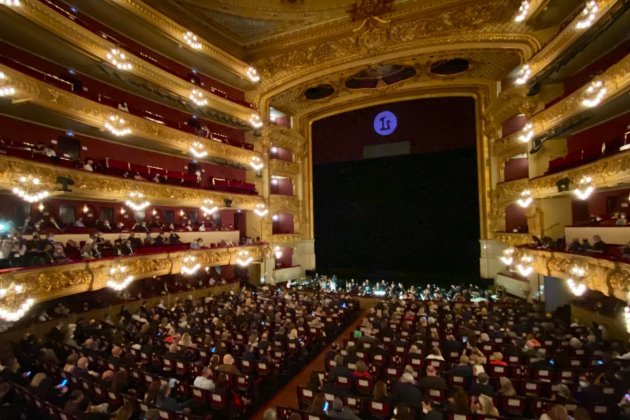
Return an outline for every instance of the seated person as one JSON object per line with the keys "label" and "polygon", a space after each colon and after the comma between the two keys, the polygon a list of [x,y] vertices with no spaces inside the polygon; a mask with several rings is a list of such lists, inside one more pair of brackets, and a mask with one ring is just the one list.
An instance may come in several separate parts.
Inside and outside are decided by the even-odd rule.
{"label": "seated person", "polygon": [[582,241],[582,250],[584,251],[588,251],[592,249],[592,245],[589,242],[587,238],[583,238]]}
{"label": "seated person", "polygon": [[582,250],[582,246],[580,243],[578,238],[574,238],[570,244],[569,245],[567,249],[568,252],[581,252]]}
{"label": "seated person", "polygon": [[616,220],[615,225],[624,226],[622,225],[627,225],[626,213],[624,212],[623,211],[620,215],[620,217]]}
{"label": "seated person", "polygon": [[602,241],[601,237],[599,235],[595,235],[594,234],[593,239],[592,251],[603,252],[607,251],[607,245],[606,243]]}

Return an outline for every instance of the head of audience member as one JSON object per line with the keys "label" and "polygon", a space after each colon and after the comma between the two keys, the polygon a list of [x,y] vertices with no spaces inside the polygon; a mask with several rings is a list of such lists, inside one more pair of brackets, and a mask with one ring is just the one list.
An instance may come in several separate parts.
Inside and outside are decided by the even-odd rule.
{"label": "head of audience member", "polygon": [[387,385],[385,381],[378,381],[374,384],[373,393],[373,400],[379,402],[385,398],[388,394],[387,389]]}
{"label": "head of audience member", "polygon": [[431,377],[436,377],[437,375],[437,371],[435,367],[431,365],[428,365],[426,369],[426,376]]}

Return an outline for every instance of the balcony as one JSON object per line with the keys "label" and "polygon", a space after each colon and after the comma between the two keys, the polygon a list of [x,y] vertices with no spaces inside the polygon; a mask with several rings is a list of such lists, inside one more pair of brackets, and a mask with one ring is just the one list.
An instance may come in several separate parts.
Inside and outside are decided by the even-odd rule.
{"label": "balcony", "polygon": [[23,286],[23,298],[31,298],[38,302],[50,300],[78,293],[98,290],[107,287],[109,272],[114,264],[119,263],[126,268],[125,275],[133,276],[134,280],[181,272],[183,256],[190,254],[194,255],[201,266],[208,267],[227,265],[234,263],[240,251],[247,251],[254,261],[261,261],[266,251],[267,244],[241,247],[207,249],[191,251],[164,252],[144,255],[86,261],[68,264],[6,271],[0,273],[0,285],[7,286],[12,283]]}
{"label": "balcony", "polygon": [[269,159],[270,170],[273,175],[277,175],[287,177],[293,177],[299,173],[299,167],[297,163],[293,162],[289,162],[277,159]]}
{"label": "balcony", "polygon": [[215,192],[210,190],[187,188],[165,184],[123,178],[119,178],[72,168],[52,165],[8,156],[0,156],[0,185],[4,188],[10,190],[14,185],[15,180],[21,175],[30,175],[38,177],[44,185],[49,185],[51,192],[55,190],[58,177],[68,178],[74,181],[71,192],[54,192],[50,194],[59,198],[68,198],[122,202],[131,191],[141,191],[152,204],[177,207],[199,207],[203,199],[211,199],[216,203],[223,203],[226,199],[232,202],[232,207],[247,210],[253,210],[256,205],[263,202],[261,197],[254,195]]}
{"label": "balcony", "polygon": [[292,151],[297,158],[299,158],[301,151],[306,145],[306,140],[295,130],[273,124],[269,124],[262,129],[263,136],[268,138],[273,145],[282,147]]}
{"label": "balcony", "polygon": [[[119,48],[117,44],[98,35],[71,20],[39,1],[33,0],[22,1],[22,7],[12,9],[12,11],[21,15],[66,41],[83,49],[85,53],[107,63],[107,56],[111,50]],[[184,98],[188,98],[193,89],[200,89],[195,84],[180,78],[159,67],[131,54],[127,54],[128,62],[132,67],[131,72],[145,80],[179,95]],[[207,106],[227,115],[235,117],[245,124],[249,124],[249,118],[254,112],[250,107],[234,102],[205,90],[202,90],[207,101]]]}
{"label": "balcony", "polygon": [[279,245],[288,246],[296,243],[302,240],[302,235],[299,233],[290,233],[288,234],[273,234],[273,238],[272,238],[274,245]]}
{"label": "balcony", "polygon": [[[29,105],[35,105],[65,116],[70,119],[101,129],[111,115],[122,115],[134,136],[149,140],[151,144],[164,151],[176,154],[189,150],[193,143],[200,141],[200,137],[164,125],[147,119],[116,110],[111,107],[95,102],[33,78],[4,65],[0,65],[0,71],[4,72],[16,92],[13,106],[17,106],[16,101],[22,107]],[[201,140],[209,156],[246,165],[256,156],[260,157],[259,153],[239,147],[232,146],[216,141]],[[121,137],[112,137],[112,140],[123,143]]]}

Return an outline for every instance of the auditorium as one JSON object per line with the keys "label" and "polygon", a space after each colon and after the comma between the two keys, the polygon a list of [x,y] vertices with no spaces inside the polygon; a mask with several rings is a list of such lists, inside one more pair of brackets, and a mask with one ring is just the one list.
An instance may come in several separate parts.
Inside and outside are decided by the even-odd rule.
{"label": "auditorium", "polygon": [[630,420],[630,0],[0,0],[0,418],[24,420],[509,420]]}

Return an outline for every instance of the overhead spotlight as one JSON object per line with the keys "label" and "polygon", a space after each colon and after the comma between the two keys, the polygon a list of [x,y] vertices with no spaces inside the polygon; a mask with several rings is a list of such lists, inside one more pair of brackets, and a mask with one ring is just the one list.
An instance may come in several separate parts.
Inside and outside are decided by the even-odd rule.
{"label": "overhead spotlight", "polygon": [[533,201],[533,199],[531,191],[526,189],[520,193],[520,197],[517,201],[517,204],[523,208],[527,208]]}
{"label": "overhead spotlight", "polygon": [[184,41],[192,48],[198,50],[202,48],[202,45],[200,41],[199,43],[198,37],[193,33],[189,31],[187,31],[183,36]]}
{"label": "overhead spotlight", "polygon": [[215,213],[218,209],[218,208],[211,199],[204,199],[201,204],[200,208],[204,213],[204,215],[209,215]]}
{"label": "overhead spotlight", "polygon": [[262,217],[268,214],[269,210],[267,209],[266,205],[262,203],[257,203],[254,210],[254,213],[260,217]]}
{"label": "overhead spotlight", "polygon": [[109,277],[107,282],[107,286],[117,291],[125,290],[133,280],[133,276],[125,274],[128,268],[117,262],[109,269]]}
{"label": "overhead spotlight", "polygon": [[104,124],[105,129],[115,136],[120,137],[126,136],[132,132],[131,128],[127,127],[127,121],[123,118],[122,118],[117,115],[111,114],[107,119]]}
{"label": "overhead spotlight", "polygon": [[592,181],[592,178],[587,176],[583,176],[579,181],[577,186],[574,190],[575,195],[580,199],[584,200],[588,199],[595,189],[595,187]]}
{"label": "overhead spotlight", "polygon": [[0,5],[3,5],[9,7],[17,7],[21,6],[21,1],[19,0],[0,0]]}
{"label": "overhead spotlight", "polygon": [[198,262],[196,257],[191,254],[188,254],[183,257],[182,263],[181,274],[186,275],[193,275],[201,268],[201,264]]}
{"label": "overhead spotlight", "polygon": [[134,66],[130,63],[126,54],[120,49],[112,48],[106,56],[110,63],[114,65],[117,69],[125,71],[131,70]]}
{"label": "overhead spotlight", "polygon": [[205,146],[201,143],[196,141],[197,142],[193,142],[189,150],[191,154],[197,158],[202,158],[206,157],[209,153],[205,150]]}
{"label": "overhead spotlight", "polygon": [[518,11],[517,15],[514,17],[514,21],[517,22],[523,22],[527,17],[529,13],[530,7],[530,2],[527,0],[523,0],[520,5]]}
{"label": "overhead spotlight", "polygon": [[593,24],[596,19],[599,8],[597,1],[593,0],[586,1],[586,3],[580,15],[580,19],[577,21],[576,26],[577,29],[584,29],[588,28]]}
{"label": "overhead spotlight", "polygon": [[208,101],[202,91],[198,89],[192,89],[191,94],[190,92],[189,97],[193,103],[199,107],[206,106],[208,102]]}
{"label": "overhead spotlight", "polygon": [[522,133],[518,136],[518,140],[522,143],[527,143],[533,138],[535,133],[533,127],[533,123],[529,122],[525,124],[525,126],[521,129],[520,133]]}
{"label": "overhead spotlight", "polygon": [[14,185],[12,189],[13,193],[24,200],[29,203],[35,203],[40,201],[49,196],[50,192],[43,187],[39,178],[30,175],[26,176],[21,176],[14,181]]}
{"label": "overhead spotlight", "polygon": [[246,73],[249,79],[254,83],[256,83],[260,81],[260,77],[256,69],[255,68],[250,66],[246,71]]}
{"label": "overhead spotlight", "polygon": [[532,72],[529,64],[524,64],[521,68],[515,82],[517,85],[521,85],[526,84],[530,77]]}
{"label": "overhead spotlight", "polygon": [[263,169],[264,167],[264,163],[262,160],[259,156],[253,156],[250,160],[249,164],[255,171],[259,171]]}
{"label": "overhead spotlight", "polygon": [[263,123],[259,115],[255,113],[252,113],[250,116],[249,121],[251,126],[255,129],[261,128],[263,125]]}
{"label": "overhead spotlight", "polygon": [[590,108],[595,107],[600,104],[607,92],[606,88],[603,81],[601,79],[597,79],[592,81],[589,86],[586,90],[584,94],[584,98],[581,103],[582,105]]}
{"label": "overhead spotlight", "polygon": [[516,265],[517,272],[518,271],[521,276],[526,277],[530,275],[532,273],[533,269],[531,265],[533,258],[527,254],[523,254],[525,255],[522,255],[519,262],[520,263]]}
{"label": "overhead spotlight", "polygon": [[513,255],[515,251],[515,249],[511,247],[504,250],[503,249],[503,254],[500,258],[503,263],[508,266],[512,265],[514,261]]}
{"label": "overhead spotlight", "polygon": [[253,258],[247,250],[242,250],[238,252],[237,256],[236,261],[239,266],[244,267],[248,266],[252,261],[253,263]]}
{"label": "overhead spotlight", "polygon": [[144,199],[144,195],[140,192],[136,191],[133,191],[128,194],[128,198],[125,202],[126,205],[131,208],[135,211],[141,211],[148,207],[151,203]]}

